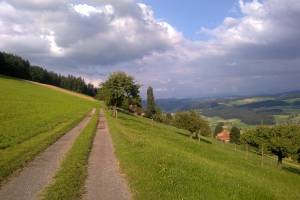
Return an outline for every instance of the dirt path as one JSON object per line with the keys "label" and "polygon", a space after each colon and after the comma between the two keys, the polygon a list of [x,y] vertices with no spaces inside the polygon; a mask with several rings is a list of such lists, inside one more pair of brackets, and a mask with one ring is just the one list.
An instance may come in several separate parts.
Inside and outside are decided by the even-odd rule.
{"label": "dirt path", "polygon": [[72,146],[73,143],[83,128],[87,125],[95,111],[95,109],[75,127],[68,132],[63,136],[56,142],[39,155],[31,162],[17,175],[9,180],[0,190],[0,200],[34,200],[39,199],[40,192],[49,184],[59,167],[62,160],[63,160],[66,153]]}
{"label": "dirt path", "polygon": [[87,191],[83,199],[86,200],[128,200],[132,199],[132,198],[125,180],[120,173],[117,159],[115,155],[111,137],[108,130],[106,121],[104,116],[103,111],[100,112],[100,118],[96,135],[94,140],[93,145],[89,159],[88,172],[88,177],[85,186]]}

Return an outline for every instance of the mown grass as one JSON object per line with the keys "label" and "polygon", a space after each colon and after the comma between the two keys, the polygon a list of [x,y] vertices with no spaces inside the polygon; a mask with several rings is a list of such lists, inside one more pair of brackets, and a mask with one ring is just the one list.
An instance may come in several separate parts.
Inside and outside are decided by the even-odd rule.
{"label": "mown grass", "polygon": [[250,153],[247,160],[243,151],[235,151],[230,145],[214,144],[210,144],[193,140],[185,136],[187,132],[175,128],[155,123],[148,120],[119,113],[119,119],[113,119],[108,113],[107,115],[110,129],[122,171],[126,174],[135,199],[200,199],[211,200],[220,199],[224,200],[229,199],[243,200],[264,199],[296,200],[300,198],[299,187],[300,189],[300,177],[296,168],[287,168],[280,170],[275,167],[275,160],[271,159],[266,159],[263,167],[260,166],[260,156]]}
{"label": "mown grass", "polygon": [[92,146],[92,142],[96,131],[99,114],[99,109],[93,117],[89,123],[86,127],[81,133],[75,141],[72,147],[66,156],[59,170],[54,179],[54,181],[44,192],[42,199],[45,200],[75,200],[80,198],[84,191],[83,189],[85,179],[87,175],[87,166],[89,153]]}
{"label": "mown grass", "polygon": [[8,176],[17,169],[23,166],[36,155],[53,143],[79,122],[93,107],[97,106],[97,102],[90,101],[61,92],[21,80],[0,76],[0,160],[0,183]]}

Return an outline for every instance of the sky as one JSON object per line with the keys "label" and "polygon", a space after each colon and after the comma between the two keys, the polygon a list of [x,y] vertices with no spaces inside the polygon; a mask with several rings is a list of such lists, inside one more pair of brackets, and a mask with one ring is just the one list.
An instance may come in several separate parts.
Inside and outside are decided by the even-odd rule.
{"label": "sky", "polygon": [[146,88],[151,85],[157,98],[189,98],[279,93],[285,91],[300,90],[300,0],[228,0],[224,1],[214,0],[207,1],[191,0],[180,1],[176,0],[71,0],[0,0],[0,50],[20,55],[35,64],[60,73],[81,76],[87,81],[96,85],[106,80],[113,71],[124,71],[135,77],[136,81],[142,85],[142,94],[144,98]]}
{"label": "sky", "polygon": [[141,2],[150,6],[154,10],[154,14],[157,19],[164,20],[172,25],[182,32],[183,32],[185,37],[192,40],[207,39],[207,37],[199,32],[202,27],[206,27],[213,28],[222,23],[224,18],[228,16],[237,16],[240,14],[236,10],[237,0],[227,0],[223,1],[217,0],[212,0],[208,1],[202,0],[186,0],[182,1],[178,0],[177,1],[171,0],[144,0]]}

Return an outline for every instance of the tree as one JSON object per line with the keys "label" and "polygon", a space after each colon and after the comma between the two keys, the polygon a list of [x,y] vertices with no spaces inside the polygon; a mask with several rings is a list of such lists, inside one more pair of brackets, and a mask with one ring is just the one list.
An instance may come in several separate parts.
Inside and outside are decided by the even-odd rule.
{"label": "tree", "polygon": [[294,155],[300,148],[300,127],[296,125],[280,125],[282,126],[266,127],[260,126],[255,129],[249,130],[242,135],[242,141],[246,143],[260,148],[262,153],[262,160],[264,151],[268,151],[277,156],[277,165],[280,169],[282,162],[285,157]]}
{"label": "tree", "polygon": [[[124,105],[126,101],[127,106],[134,104],[136,105],[140,105],[140,100],[139,91],[140,85],[137,84],[132,76],[130,76],[123,72],[115,72],[110,75],[107,81],[102,84],[102,88],[101,91],[106,95],[105,97],[105,101],[108,106],[112,106],[113,108],[113,116],[117,118],[117,107],[119,107],[124,106]],[[127,109],[129,108],[128,106]]]}
{"label": "tree", "polygon": [[225,125],[224,122],[219,122],[216,127],[214,133],[214,137],[216,137],[218,133],[222,132],[223,130],[223,126]]}
{"label": "tree", "polygon": [[269,133],[270,134],[269,141],[269,147],[272,153],[277,156],[277,166],[281,168],[283,158],[284,158],[291,155],[296,153],[300,148],[300,127],[295,125],[280,125],[282,126],[277,126],[271,129]]}
{"label": "tree", "polygon": [[153,116],[157,113],[156,108],[155,100],[153,92],[153,89],[150,85],[147,90],[147,101],[146,116],[149,118],[153,118]]}
{"label": "tree", "polygon": [[195,112],[191,111],[192,112],[179,112],[175,114],[174,125],[179,128],[187,130],[191,133],[191,136],[198,139],[200,134],[207,135],[211,134],[209,127],[207,122],[200,117],[200,115]]}
{"label": "tree", "polygon": [[234,126],[234,127],[231,128],[230,135],[230,142],[232,143],[239,144],[240,140],[240,129]]}

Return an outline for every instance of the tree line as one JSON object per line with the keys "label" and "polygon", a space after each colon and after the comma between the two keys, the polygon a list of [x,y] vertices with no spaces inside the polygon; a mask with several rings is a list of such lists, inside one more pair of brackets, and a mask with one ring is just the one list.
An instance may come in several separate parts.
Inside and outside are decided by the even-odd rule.
{"label": "tree line", "polygon": [[24,59],[19,56],[3,52],[0,52],[0,74],[17,78],[28,80],[60,87],[66,89],[91,96],[96,96],[97,89],[91,84],[85,83],[84,79],[80,77],[76,77],[71,75],[66,76],[50,71],[38,66],[32,66],[29,61]]}
{"label": "tree line", "polygon": [[101,84],[96,97],[97,99],[105,101],[108,107],[112,108],[114,118],[117,117],[117,108],[125,110],[129,112],[144,116],[158,122],[174,126],[183,129],[188,130],[193,138],[200,138],[200,135],[207,136],[211,135],[211,131],[207,121],[206,121],[197,113],[192,111],[186,112],[179,112],[174,114],[168,113],[162,113],[159,107],[156,105],[155,100],[153,89],[150,85],[147,90],[147,105],[145,109],[142,108],[140,93],[140,85],[135,81],[133,77],[123,72],[116,72],[111,74],[105,82]]}

